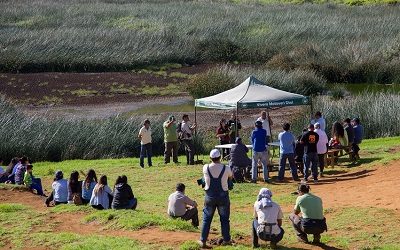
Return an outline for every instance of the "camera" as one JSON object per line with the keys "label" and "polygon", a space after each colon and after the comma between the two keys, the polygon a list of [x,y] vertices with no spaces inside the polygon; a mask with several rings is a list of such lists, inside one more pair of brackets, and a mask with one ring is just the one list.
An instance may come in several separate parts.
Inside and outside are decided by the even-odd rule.
{"label": "camera", "polygon": [[197,183],[200,187],[200,184],[203,189],[205,186],[205,182],[204,178],[199,179],[197,181]]}

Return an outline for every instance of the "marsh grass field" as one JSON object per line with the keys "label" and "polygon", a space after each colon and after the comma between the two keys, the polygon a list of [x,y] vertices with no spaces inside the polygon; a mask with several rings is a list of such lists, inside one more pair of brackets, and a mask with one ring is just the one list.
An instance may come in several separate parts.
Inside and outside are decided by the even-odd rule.
{"label": "marsh grass field", "polygon": [[[87,206],[62,205],[45,209],[42,198],[8,185],[0,185],[0,247],[18,249],[34,248],[41,249],[199,249],[194,242],[198,239],[200,232],[192,227],[189,222],[171,219],[166,215],[167,197],[172,193],[177,182],[184,182],[187,187],[186,193],[199,202],[201,209],[204,193],[195,181],[201,176],[201,166],[169,165],[161,165],[162,159],[157,157],[155,167],[140,169],[137,158],[93,160],[75,160],[56,163],[46,162],[34,163],[34,174],[42,178],[45,188],[49,191],[54,171],[60,169],[67,175],[73,170],[87,170],[94,167],[98,175],[107,174],[110,186],[118,175],[126,174],[139,203],[137,211],[97,211]],[[365,140],[362,145],[362,159],[358,165],[351,165],[344,159],[340,159],[339,166],[327,169],[325,178],[317,185],[312,185],[312,191],[322,197],[329,228],[322,238],[322,247],[297,243],[287,217],[292,210],[297,195],[290,194],[296,189],[296,183],[289,181],[267,185],[274,193],[274,200],[282,206],[285,218],[283,224],[286,234],[280,245],[282,249],[400,249],[398,238],[400,231],[398,223],[400,216],[398,208],[400,201],[395,194],[399,187],[396,177],[400,158],[399,137],[381,139]],[[230,193],[231,201],[231,232],[236,245],[229,247],[218,247],[214,249],[250,249],[250,225],[254,201],[259,189],[266,185],[245,183],[236,185]],[[210,239],[219,238],[219,221],[217,215],[213,222]],[[275,176],[277,172],[272,172],[270,176]]]}

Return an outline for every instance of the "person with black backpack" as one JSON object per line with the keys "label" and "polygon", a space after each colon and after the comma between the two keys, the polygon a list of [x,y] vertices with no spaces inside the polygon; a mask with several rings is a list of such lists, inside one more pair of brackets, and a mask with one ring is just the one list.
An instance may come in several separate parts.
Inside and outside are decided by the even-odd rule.
{"label": "person with black backpack", "polygon": [[185,148],[186,157],[187,161],[187,165],[194,165],[194,156],[195,152],[194,149],[193,136],[193,132],[196,128],[196,124],[191,125],[189,122],[189,116],[185,113],[182,117],[182,122],[178,124],[177,129],[178,134],[178,138],[180,139],[183,144]]}

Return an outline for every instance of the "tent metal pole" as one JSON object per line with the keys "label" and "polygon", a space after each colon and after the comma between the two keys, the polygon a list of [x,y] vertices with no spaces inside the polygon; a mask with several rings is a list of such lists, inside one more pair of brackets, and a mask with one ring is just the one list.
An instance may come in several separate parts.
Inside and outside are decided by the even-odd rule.
{"label": "tent metal pole", "polygon": [[238,136],[238,103],[236,103],[236,113],[235,126],[235,130],[236,128],[235,135],[236,133],[235,138],[239,137]]}
{"label": "tent metal pole", "polygon": [[313,115],[314,111],[313,106],[313,100],[312,102],[313,98],[311,96],[310,98],[310,109],[311,113],[310,117],[311,119],[309,120],[313,120]]}

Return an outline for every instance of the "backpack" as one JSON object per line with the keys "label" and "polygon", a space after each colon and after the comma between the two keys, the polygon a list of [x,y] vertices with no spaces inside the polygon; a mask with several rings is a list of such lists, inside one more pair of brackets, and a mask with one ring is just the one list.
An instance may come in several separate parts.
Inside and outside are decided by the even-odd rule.
{"label": "backpack", "polygon": [[82,205],[83,203],[81,197],[82,196],[78,193],[74,193],[72,196],[72,200],[75,205]]}
{"label": "backpack", "polygon": [[[186,133],[182,130],[182,122],[179,122],[177,125],[177,129],[176,129],[178,137],[178,140],[182,141],[182,140],[186,139],[185,136]],[[190,139],[190,135],[189,137],[190,134],[187,134],[187,135]]]}
{"label": "backpack", "polygon": [[232,169],[233,174],[233,178],[236,183],[240,183],[244,182],[244,178],[242,169],[241,168],[237,166],[233,166]]}

